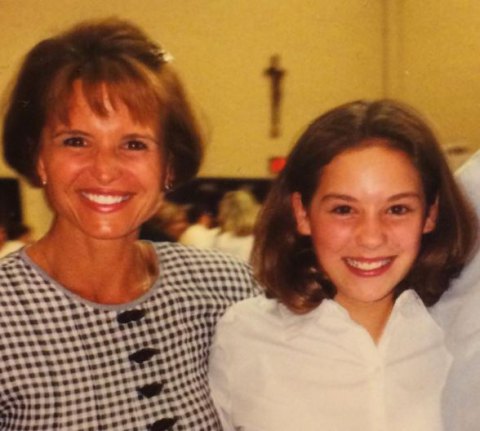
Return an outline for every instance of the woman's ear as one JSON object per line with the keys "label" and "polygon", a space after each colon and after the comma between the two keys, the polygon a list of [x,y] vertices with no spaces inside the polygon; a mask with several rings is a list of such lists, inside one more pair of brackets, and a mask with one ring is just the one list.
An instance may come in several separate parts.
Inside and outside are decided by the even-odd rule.
{"label": "woman's ear", "polygon": [[433,204],[429,207],[424,224],[423,230],[423,234],[432,232],[435,229],[437,221],[439,208],[439,201],[438,196],[437,196]]}
{"label": "woman's ear", "polygon": [[167,192],[172,190],[174,185],[175,179],[174,169],[170,163],[167,163],[165,167],[165,173],[163,183],[163,190]]}
{"label": "woman's ear", "polygon": [[311,229],[307,211],[303,204],[301,196],[299,192],[294,192],[291,196],[291,204],[293,212],[295,217],[297,228],[298,233],[302,235],[311,235]]}

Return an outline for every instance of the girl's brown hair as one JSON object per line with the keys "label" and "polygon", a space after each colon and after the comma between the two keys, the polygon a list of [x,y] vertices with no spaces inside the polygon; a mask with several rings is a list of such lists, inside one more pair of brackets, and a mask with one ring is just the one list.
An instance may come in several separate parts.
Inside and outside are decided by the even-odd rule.
{"label": "girl's brown hair", "polygon": [[406,278],[395,288],[396,297],[407,288],[413,288],[427,306],[434,304],[448,287],[451,279],[458,275],[468,259],[476,243],[477,231],[477,219],[475,213],[455,181],[436,138],[429,126],[412,108],[393,100],[357,101],[337,107],[314,120],[300,138],[288,157],[286,165],[275,181],[263,207],[256,230],[256,239],[253,252],[253,264],[257,278],[265,288],[268,296],[276,298],[295,312],[307,312],[318,306],[324,298],[333,298],[336,293],[335,285],[322,277],[309,237],[298,234],[291,203],[291,195],[297,191],[301,196],[303,205],[307,208],[310,204],[325,166],[341,152],[359,146],[368,138],[382,138],[393,148],[400,150],[407,154],[420,175],[428,209],[438,198],[439,212],[435,230],[423,236],[421,248],[417,259]]}

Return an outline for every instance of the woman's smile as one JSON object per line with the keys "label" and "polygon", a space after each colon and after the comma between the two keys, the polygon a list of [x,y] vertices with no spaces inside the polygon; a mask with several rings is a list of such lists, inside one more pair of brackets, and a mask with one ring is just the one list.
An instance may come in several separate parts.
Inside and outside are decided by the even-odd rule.
{"label": "woman's smile", "polygon": [[84,199],[85,203],[91,210],[100,212],[101,213],[109,213],[119,211],[125,207],[130,199],[135,195],[133,193],[111,192],[94,192],[80,191],[79,193]]}

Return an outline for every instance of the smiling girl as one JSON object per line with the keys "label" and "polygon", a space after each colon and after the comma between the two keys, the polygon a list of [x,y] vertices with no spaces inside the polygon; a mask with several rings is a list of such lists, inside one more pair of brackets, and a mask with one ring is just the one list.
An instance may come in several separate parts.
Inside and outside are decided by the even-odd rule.
{"label": "smiling girl", "polygon": [[394,101],[383,100],[374,102],[353,102],[334,109],[315,120],[301,137],[289,156],[286,166],[275,182],[261,214],[254,252],[254,268],[267,294],[233,305],[219,323],[211,357],[210,377],[212,391],[226,430],[258,431],[371,430],[441,430],[440,395],[450,363],[442,332],[429,315],[427,307],[435,303],[462,268],[474,243],[476,231],[475,218],[453,179],[435,137],[423,120],[409,108]]}

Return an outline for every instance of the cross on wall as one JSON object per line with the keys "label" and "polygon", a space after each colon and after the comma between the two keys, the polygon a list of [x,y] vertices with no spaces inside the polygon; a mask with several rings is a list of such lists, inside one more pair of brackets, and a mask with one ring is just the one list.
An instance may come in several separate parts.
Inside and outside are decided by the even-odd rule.
{"label": "cross on wall", "polygon": [[283,93],[282,90],[282,82],[286,72],[280,65],[280,56],[276,54],[271,56],[269,67],[264,70],[264,74],[270,79],[270,88],[271,92],[270,97],[271,114],[270,135],[273,138],[280,136],[281,130],[281,113],[280,111]]}

